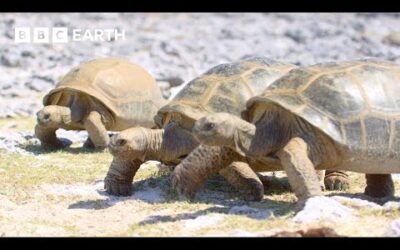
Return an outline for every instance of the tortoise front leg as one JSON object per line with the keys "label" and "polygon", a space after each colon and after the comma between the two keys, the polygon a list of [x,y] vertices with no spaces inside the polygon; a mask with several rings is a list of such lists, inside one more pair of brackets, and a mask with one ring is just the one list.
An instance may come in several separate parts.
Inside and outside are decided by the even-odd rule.
{"label": "tortoise front leg", "polygon": [[69,145],[65,143],[64,143],[58,139],[56,135],[56,130],[59,128],[40,126],[42,125],[37,124],[35,127],[35,136],[40,140],[41,144],[44,149],[53,149],[55,150],[63,148]]}
{"label": "tortoise front leg", "polygon": [[364,192],[368,196],[381,198],[382,197],[390,197],[394,196],[394,185],[391,174],[366,174],[366,183],[367,185]]}
{"label": "tortoise front leg", "polygon": [[104,181],[104,187],[107,193],[112,195],[123,196],[127,196],[132,194],[132,185],[133,179],[137,171],[142,163],[142,161],[138,160],[128,160],[122,159],[118,157],[114,157],[106,177]]}
{"label": "tortoise front leg", "polygon": [[201,145],[194,150],[176,166],[172,174],[172,185],[179,195],[183,195],[190,199],[192,199],[199,188],[203,185],[205,181],[236,160],[237,153],[231,149],[224,147]]}
{"label": "tortoise front leg", "polygon": [[307,149],[307,145],[303,139],[297,137],[292,139],[291,139],[287,145],[277,153],[277,155],[281,161],[283,167],[287,174],[290,185],[292,189],[295,193],[298,199],[297,205],[298,209],[303,207],[308,198],[315,196],[319,196],[323,194],[322,193],[317,175],[313,164],[308,156]]}
{"label": "tortoise front leg", "polygon": [[250,201],[261,201],[264,195],[264,186],[262,182],[258,176],[250,167],[247,163],[239,161],[233,162],[227,167],[220,170],[219,173],[221,175],[237,190],[241,193],[245,200]]}
{"label": "tortoise front leg", "polygon": [[36,113],[37,119],[37,124],[35,127],[35,135],[41,142],[43,148],[48,149],[59,149],[69,145],[60,141],[56,136],[56,130],[61,127],[68,125],[71,121],[71,112],[70,108],[54,105],[45,106],[42,110],[41,110]]}
{"label": "tortoise front leg", "polygon": [[106,129],[102,121],[101,116],[98,112],[94,111],[91,111],[89,115],[86,118],[84,122],[85,129],[86,129],[89,135],[90,140],[92,141],[95,147],[96,148],[103,149],[107,147],[109,142],[109,137]]}

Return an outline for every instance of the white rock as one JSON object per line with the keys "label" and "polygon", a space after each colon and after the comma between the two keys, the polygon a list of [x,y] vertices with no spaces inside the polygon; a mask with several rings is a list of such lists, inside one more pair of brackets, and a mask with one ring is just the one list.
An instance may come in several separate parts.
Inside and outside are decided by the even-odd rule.
{"label": "white rock", "polygon": [[400,219],[395,219],[397,220],[392,221],[389,226],[387,230],[384,235],[384,236],[391,237],[400,237]]}
{"label": "white rock", "polygon": [[301,223],[308,223],[322,220],[326,220],[330,221],[335,222],[339,220],[345,220],[354,219],[354,210],[345,206],[341,204],[337,201],[331,198],[322,196],[319,196],[308,199],[306,203],[304,208],[299,212],[296,215],[293,219],[294,222]]}
{"label": "white rock", "polygon": [[383,207],[376,203],[365,200],[364,200],[357,198],[352,198],[340,196],[333,196],[332,198],[340,202],[347,202],[354,206],[365,208],[374,209],[382,209]]}
{"label": "white rock", "polygon": [[203,228],[211,227],[215,225],[219,222],[223,220],[224,216],[219,214],[211,214],[209,215],[204,215],[197,217],[193,219],[189,219],[184,222],[183,226],[185,229],[194,230],[200,229]]}
{"label": "white rock", "polygon": [[386,210],[400,210],[400,202],[390,201],[386,202],[383,206],[383,209]]}
{"label": "white rock", "polygon": [[273,214],[271,210],[264,209],[260,209],[252,208],[248,206],[244,205],[240,206],[235,206],[230,209],[228,213],[231,214],[246,215],[249,217],[256,219],[266,219],[270,218]]}

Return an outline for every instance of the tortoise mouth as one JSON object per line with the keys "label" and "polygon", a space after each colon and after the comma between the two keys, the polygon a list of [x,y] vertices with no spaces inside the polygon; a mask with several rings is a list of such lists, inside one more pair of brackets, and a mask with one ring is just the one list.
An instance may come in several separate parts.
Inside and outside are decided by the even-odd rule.
{"label": "tortoise mouth", "polygon": [[48,113],[41,110],[42,111],[37,112],[36,117],[37,124],[38,124],[43,127],[50,127],[55,126],[55,124],[52,118],[51,114]]}

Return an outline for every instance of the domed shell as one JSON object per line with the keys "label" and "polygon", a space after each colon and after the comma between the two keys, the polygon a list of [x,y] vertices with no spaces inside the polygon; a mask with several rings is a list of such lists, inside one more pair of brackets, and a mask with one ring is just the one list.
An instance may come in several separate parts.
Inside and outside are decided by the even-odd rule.
{"label": "domed shell", "polygon": [[264,57],[249,57],[238,62],[222,64],[212,68],[200,76],[191,81],[174,97],[172,101],[160,109],[155,117],[155,121],[158,126],[162,127],[166,121],[166,115],[169,113],[177,113],[184,119],[189,119],[196,120],[209,113],[220,112],[228,112],[239,116],[245,108],[246,101],[251,97],[261,93],[268,85],[297,66],[280,62]]}
{"label": "domed shell", "polygon": [[154,122],[153,117],[164,102],[161,92],[154,79],[145,69],[140,66],[121,58],[106,58],[102,59],[97,59],[85,62],[74,68],[64,76],[57,86],[46,95],[43,100],[43,105],[57,105],[57,98],[53,98],[55,94],[61,92],[67,94],[76,91],[84,93],[100,102],[112,113],[114,120],[114,126],[109,130],[122,130],[134,126],[139,126],[154,127]]}
{"label": "domed shell", "polygon": [[388,155],[400,151],[400,65],[388,62],[372,59],[357,60],[318,64],[308,67],[294,69],[284,76],[273,83],[259,96],[250,99],[246,104],[249,111],[255,103],[260,102],[277,104],[301,117],[324,132],[338,143],[348,146],[352,150],[366,152],[371,155]]}

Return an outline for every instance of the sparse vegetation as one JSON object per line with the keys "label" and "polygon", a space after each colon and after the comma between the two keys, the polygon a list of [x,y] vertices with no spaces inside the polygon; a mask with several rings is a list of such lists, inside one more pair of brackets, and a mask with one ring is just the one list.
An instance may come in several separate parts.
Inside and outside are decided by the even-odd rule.
{"label": "sparse vegetation", "polygon": [[[134,194],[129,197],[115,197],[107,195],[103,190],[102,183],[112,158],[108,152],[93,152],[85,150],[79,145],[74,145],[70,148],[51,152],[44,152],[36,145],[22,145],[30,154],[11,153],[4,150],[0,150],[0,204],[0,235],[11,236],[17,235],[104,236],[177,236],[232,235],[267,236],[282,230],[297,230],[313,226],[325,226],[334,228],[340,235],[359,236],[371,236],[382,235],[391,221],[400,217],[400,211],[376,209],[354,205],[351,201],[342,201],[341,203],[356,210],[356,224],[352,221],[335,223],[324,221],[308,224],[300,224],[293,222],[295,203],[295,195],[291,192],[287,179],[281,171],[274,177],[268,172],[269,185],[266,189],[264,200],[260,202],[244,202],[222,177],[218,176],[208,181],[192,202],[180,200],[171,187],[168,168],[155,162],[150,162],[140,168],[134,183]],[[345,192],[325,192],[327,196],[340,196],[364,199],[362,195],[365,183],[363,175],[351,173],[352,185],[350,190]],[[32,118],[19,118],[10,120],[22,125],[17,129],[24,130],[33,129]],[[367,199],[382,206],[387,200]],[[244,212],[231,212],[238,207],[244,207]],[[7,125],[7,119],[0,119],[0,126]],[[397,180],[395,189],[400,190],[400,184]]]}

